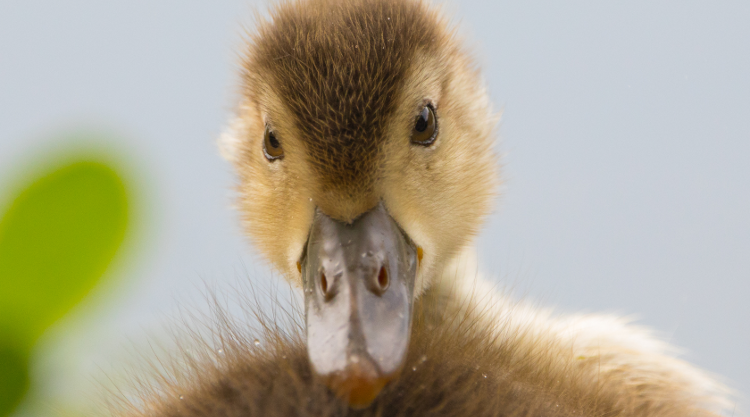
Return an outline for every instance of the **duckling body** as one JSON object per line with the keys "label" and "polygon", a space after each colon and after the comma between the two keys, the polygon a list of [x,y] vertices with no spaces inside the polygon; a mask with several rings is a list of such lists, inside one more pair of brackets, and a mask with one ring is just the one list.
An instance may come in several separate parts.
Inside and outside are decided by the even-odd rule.
{"label": "duckling body", "polygon": [[[647,331],[629,326],[620,318],[599,316],[557,317],[552,313],[506,298],[485,282],[477,280],[467,292],[433,285],[416,303],[409,351],[404,370],[366,409],[352,409],[317,378],[310,364],[304,341],[303,316],[260,316],[265,337],[225,320],[217,320],[210,330],[221,348],[198,353],[194,350],[174,368],[180,371],[161,385],[142,392],[144,403],[121,412],[122,417],[345,416],[639,416],[718,416],[712,411],[722,406],[719,386],[689,365],[665,355],[669,348],[650,337]],[[280,327],[280,322],[291,318],[293,324]]]}
{"label": "duckling body", "polygon": [[725,405],[722,387],[696,368],[670,356],[670,347],[614,316],[562,316],[508,299],[475,273],[470,244],[492,204],[499,181],[493,149],[495,118],[472,59],[440,13],[419,0],[301,0],[279,3],[251,37],[243,61],[241,98],[237,113],[220,142],[222,151],[239,173],[239,206],[247,233],[276,270],[305,291],[305,323],[300,334],[269,333],[270,344],[258,351],[237,329],[225,329],[228,345],[222,358],[191,369],[182,385],[164,387],[167,396],[146,400],[145,416],[329,415],[708,416]]}

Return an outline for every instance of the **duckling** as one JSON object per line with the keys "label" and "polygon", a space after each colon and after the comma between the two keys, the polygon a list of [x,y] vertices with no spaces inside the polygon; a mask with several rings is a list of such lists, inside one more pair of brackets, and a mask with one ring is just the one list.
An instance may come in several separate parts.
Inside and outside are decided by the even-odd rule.
{"label": "duckling", "polygon": [[725,404],[723,387],[701,371],[671,356],[669,347],[643,330],[613,316],[559,316],[507,298],[476,274],[470,245],[492,206],[500,180],[493,146],[496,118],[473,58],[439,10],[419,0],[288,0],[275,5],[268,20],[259,22],[244,51],[240,105],[219,143],[223,154],[234,166],[239,177],[238,202],[244,228],[256,247],[282,276],[303,290],[305,319],[301,336],[269,335],[277,342],[259,353],[235,339],[232,357],[195,372],[192,388],[183,386],[181,400],[150,401],[147,415],[343,415],[356,410],[363,415],[569,415],[708,416]]}

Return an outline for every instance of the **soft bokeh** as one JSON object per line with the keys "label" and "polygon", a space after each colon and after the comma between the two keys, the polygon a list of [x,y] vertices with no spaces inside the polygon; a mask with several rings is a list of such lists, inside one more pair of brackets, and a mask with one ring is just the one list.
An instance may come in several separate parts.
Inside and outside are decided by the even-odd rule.
{"label": "soft bokeh", "polygon": [[[699,2],[642,0],[617,3],[594,2],[462,0],[447,4],[477,52],[493,99],[503,112],[500,149],[504,154],[506,186],[498,208],[478,244],[481,264],[501,284],[566,311],[612,311],[638,317],[670,341],[686,349],[686,358],[724,377],[743,395],[750,394],[750,215],[750,122],[750,3],[743,1]],[[105,136],[96,146],[131,156],[146,184],[148,228],[124,279],[131,285],[111,288],[119,297],[89,299],[76,315],[77,324],[48,332],[46,348],[40,348],[38,373],[46,378],[44,390],[49,398],[73,398],[89,390],[91,377],[122,364],[120,352],[177,315],[179,304],[204,305],[204,284],[221,289],[238,280],[266,281],[270,274],[245,243],[230,205],[233,180],[229,167],[219,157],[214,142],[235,101],[236,63],[243,22],[250,22],[255,1],[192,2],[139,0],[130,2],[6,0],[0,14],[0,188],[31,156],[72,143],[53,133],[79,127],[105,127],[119,134]]]}
{"label": "soft bokeh", "polygon": [[37,381],[31,376],[32,352],[41,335],[87,295],[108,269],[125,236],[128,223],[128,203],[127,190],[120,177],[112,168],[100,162],[81,159],[47,168],[46,172],[30,172],[28,184],[21,185],[19,194],[5,196],[10,202],[9,207],[0,216],[0,416],[7,416],[14,410],[30,387],[35,387]]}

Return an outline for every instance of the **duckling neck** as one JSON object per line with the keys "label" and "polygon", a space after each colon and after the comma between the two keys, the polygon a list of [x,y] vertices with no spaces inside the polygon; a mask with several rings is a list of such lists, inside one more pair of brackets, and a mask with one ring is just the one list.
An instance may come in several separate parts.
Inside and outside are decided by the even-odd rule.
{"label": "duckling neck", "polygon": [[481,285],[489,284],[480,271],[477,259],[477,252],[475,246],[471,245],[464,248],[458,253],[440,270],[431,278],[429,286],[429,291],[434,294],[439,294],[443,297],[456,298],[462,298],[474,292],[475,288],[478,283]]}

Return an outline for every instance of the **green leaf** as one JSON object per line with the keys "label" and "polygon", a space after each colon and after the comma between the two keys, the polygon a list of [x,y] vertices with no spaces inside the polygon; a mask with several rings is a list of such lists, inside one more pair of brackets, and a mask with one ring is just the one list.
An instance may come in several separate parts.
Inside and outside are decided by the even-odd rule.
{"label": "green leaf", "polygon": [[43,331],[83,298],[103,274],[124,238],[127,222],[127,202],[124,184],[114,171],[105,165],[94,162],[79,162],[67,166],[37,180],[17,197],[0,223],[0,327],[25,327],[24,333],[33,340]]}
{"label": "green leaf", "polygon": [[0,344],[0,416],[5,416],[10,414],[20,402],[29,387],[28,356],[16,348]]}
{"label": "green leaf", "polygon": [[17,197],[0,221],[0,416],[7,415],[16,404],[28,388],[28,359],[31,348],[42,332],[59,319],[88,293],[100,279],[115,255],[124,238],[128,219],[128,210],[126,190],[119,176],[108,166],[95,162],[84,161],[68,165],[36,180]]}

